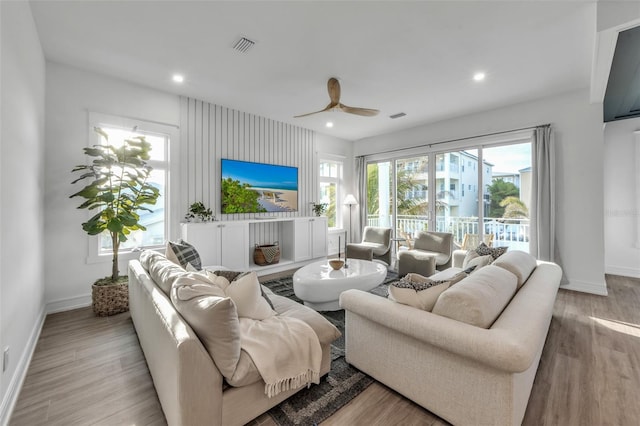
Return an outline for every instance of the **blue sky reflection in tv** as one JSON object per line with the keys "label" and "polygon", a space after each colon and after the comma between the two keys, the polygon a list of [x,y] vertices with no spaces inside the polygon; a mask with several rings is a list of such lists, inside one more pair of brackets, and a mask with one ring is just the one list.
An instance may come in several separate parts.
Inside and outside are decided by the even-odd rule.
{"label": "blue sky reflection in tv", "polygon": [[298,210],[298,168],[294,167],[241,161],[228,159],[221,159],[222,193],[222,214],[273,212],[292,212]]}

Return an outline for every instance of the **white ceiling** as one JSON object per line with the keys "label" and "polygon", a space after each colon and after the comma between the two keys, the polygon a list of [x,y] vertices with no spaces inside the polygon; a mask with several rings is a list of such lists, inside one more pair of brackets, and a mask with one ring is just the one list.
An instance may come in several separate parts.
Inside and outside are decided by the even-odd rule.
{"label": "white ceiling", "polygon": [[[546,1],[350,2],[302,1],[294,2],[128,1],[30,1],[46,58],[166,91],[195,98],[351,140],[358,139],[589,86],[592,52],[595,33],[595,6],[593,1]],[[325,82],[332,76],[340,78],[344,105],[380,109],[378,117],[363,117],[337,112],[327,112],[295,120],[292,116],[323,109],[329,101]],[[258,42],[244,55],[231,48],[240,35]],[[471,80],[475,71],[485,71],[488,77],[481,84]],[[185,74],[185,82],[179,86],[170,80],[174,72]],[[391,121],[389,115],[404,111],[408,116]],[[325,127],[327,120],[336,123],[332,130]]]}

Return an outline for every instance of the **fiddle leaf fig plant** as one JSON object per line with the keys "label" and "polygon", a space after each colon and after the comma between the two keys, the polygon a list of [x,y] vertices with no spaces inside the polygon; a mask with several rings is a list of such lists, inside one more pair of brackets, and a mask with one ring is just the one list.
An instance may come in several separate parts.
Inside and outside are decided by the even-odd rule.
{"label": "fiddle leaf fig plant", "polygon": [[90,181],[84,188],[70,196],[85,198],[84,202],[77,207],[81,209],[97,210],[96,214],[82,224],[82,229],[90,235],[99,235],[106,231],[110,235],[112,244],[112,274],[107,280],[115,283],[119,281],[118,256],[120,244],[128,239],[131,231],[147,230],[140,222],[140,211],[153,212],[147,206],[154,206],[159,196],[159,190],[148,182],[149,176],[152,169],[147,163],[150,157],[151,146],[142,135],[125,139],[121,146],[115,146],[108,143],[108,134],[99,127],[93,129],[105,140],[105,144],[84,148],[84,153],[93,159],[91,164],[75,166],[71,173],[84,172],[72,184],[86,180]]}

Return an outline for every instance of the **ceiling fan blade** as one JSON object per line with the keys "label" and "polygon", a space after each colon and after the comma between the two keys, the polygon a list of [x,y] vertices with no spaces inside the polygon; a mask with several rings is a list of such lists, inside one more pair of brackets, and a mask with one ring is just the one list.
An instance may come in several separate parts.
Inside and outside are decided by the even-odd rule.
{"label": "ceiling fan blade", "polygon": [[335,107],[336,106],[334,103],[330,103],[328,106],[323,109],[318,111],[313,112],[295,116],[292,118],[298,118],[307,116],[323,112],[328,111]]}
{"label": "ceiling fan blade", "polygon": [[331,77],[328,81],[328,85],[327,83],[329,96],[331,100],[331,103],[336,105],[339,104],[341,91],[339,81],[335,78]]}
{"label": "ceiling fan blade", "polygon": [[341,104],[339,104],[340,109],[344,112],[363,116],[376,116],[379,112],[379,110],[373,109],[355,107],[351,107]]}
{"label": "ceiling fan blade", "polygon": [[376,116],[379,112],[379,110],[366,108],[350,107],[340,103],[340,97],[341,91],[339,81],[333,77],[328,80],[327,86],[329,95],[331,102],[322,110],[300,115],[294,116],[294,118],[299,118],[327,111],[340,111],[362,116]]}

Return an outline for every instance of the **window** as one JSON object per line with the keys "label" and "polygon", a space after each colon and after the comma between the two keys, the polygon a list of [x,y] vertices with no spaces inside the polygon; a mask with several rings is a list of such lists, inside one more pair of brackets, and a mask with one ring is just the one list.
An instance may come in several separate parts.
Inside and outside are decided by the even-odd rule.
{"label": "window", "polygon": [[[90,144],[109,144],[117,146],[122,144],[125,139],[143,135],[151,145],[150,158],[147,162],[153,169],[150,175],[150,183],[161,191],[155,205],[149,207],[151,211],[140,211],[140,223],[145,226],[146,231],[139,230],[131,233],[126,241],[121,244],[119,253],[126,253],[142,248],[161,247],[169,237],[169,212],[170,186],[169,182],[170,168],[170,148],[172,139],[177,139],[177,129],[172,126],[135,120],[95,113],[90,113],[90,128],[99,127],[109,136],[108,141],[96,133],[91,136]],[[105,261],[110,258],[112,246],[111,238],[105,233],[97,239],[91,239],[88,262]]]}
{"label": "window", "polygon": [[[529,225],[528,208],[531,197],[531,130],[506,133],[498,137],[481,138],[463,143],[456,142],[449,151],[442,145],[433,149],[427,146],[367,156],[367,225],[378,226],[391,226],[397,235],[429,229],[453,233],[455,242],[460,243],[466,234],[494,234],[494,244],[528,252],[529,238]],[[414,158],[421,158],[421,164],[433,163],[431,173],[410,175],[404,166]],[[492,185],[494,176],[508,176],[513,176],[511,184]],[[438,189],[433,193],[420,194],[418,184]],[[466,164],[465,172],[462,176],[457,170]]]}
{"label": "window", "polygon": [[342,203],[338,201],[342,199],[341,189],[342,179],[342,170],[343,166],[342,162],[334,160],[320,160],[319,174],[320,190],[319,202],[328,204],[327,209],[325,213],[328,219],[328,228],[339,228],[341,225],[340,217],[341,219]]}

